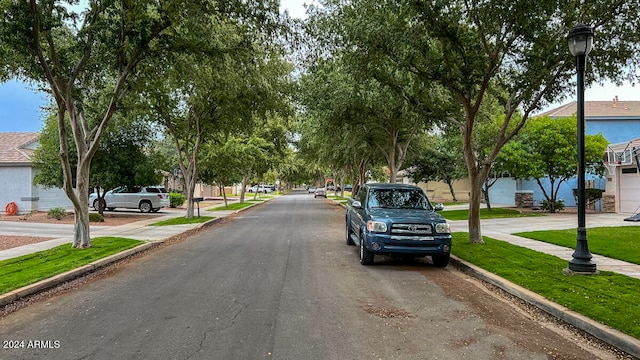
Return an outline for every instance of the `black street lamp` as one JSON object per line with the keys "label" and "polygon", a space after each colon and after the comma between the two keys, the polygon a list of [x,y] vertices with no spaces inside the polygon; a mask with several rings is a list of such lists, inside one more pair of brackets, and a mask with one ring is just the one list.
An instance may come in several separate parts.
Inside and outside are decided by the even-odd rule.
{"label": "black street lamp", "polygon": [[596,264],[591,261],[592,255],[588,248],[585,215],[586,206],[585,195],[585,131],[584,108],[584,77],[586,58],[592,47],[593,37],[593,30],[587,25],[579,24],[570,31],[567,37],[570,51],[576,59],[577,69],[577,122],[578,154],[578,214],[577,241],[576,248],[573,254],[573,259],[569,261],[568,268],[571,272],[582,274],[593,274],[597,272],[596,268]]}

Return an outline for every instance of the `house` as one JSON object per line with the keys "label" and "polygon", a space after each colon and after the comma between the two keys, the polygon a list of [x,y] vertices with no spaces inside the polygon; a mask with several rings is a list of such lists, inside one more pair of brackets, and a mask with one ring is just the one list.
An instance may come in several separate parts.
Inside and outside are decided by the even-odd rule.
{"label": "house", "polygon": [[628,213],[638,213],[640,209],[640,137],[628,141],[615,144],[610,144],[607,149],[607,155],[606,162],[608,173],[606,176],[606,190],[603,196],[605,203],[605,211]]}
{"label": "house", "polygon": [[[640,101],[620,101],[615,97],[610,101],[585,101],[584,107],[585,115],[585,134],[603,134],[610,144],[604,157],[608,163],[608,174],[604,177],[598,177],[587,174],[587,186],[604,190],[603,201],[596,205],[595,210],[611,212],[634,213],[640,211],[640,169],[636,155],[640,150]],[[522,180],[513,178],[507,173],[494,173],[490,175],[497,181],[489,190],[490,203],[497,204],[516,205],[516,197],[532,199],[537,204],[544,200],[544,195],[535,180]],[[577,188],[577,178],[573,177],[561,185],[557,199],[562,199],[567,207],[577,207],[572,189]],[[577,111],[577,102],[574,101],[542,113],[536,116],[548,116],[552,118],[572,117]],[[431,183],[420,185],[433,197],[450,201],[451,196],[445,184]],[[467,178],[454,183],[455,192],[465,195],[469,188]],[[542,179],[543,184],[548,189],[549,181]],[[463,195],[461,200],[465,200]]]}
{"label": "house", "polygon": [[[640,101],[620,101],[615,97],[610,101],[585,101],[584,105],[585,119],[585,131],[587,135],[601,133],[610,143],[608,151],[607,160],[611,163],[609,173],[603,178],[597,177],[587,174],[587,187],[591,187],[605,190],[603,202],[595,209],[610,212],[635,213],[640,205],[640,178],[637,173],[636,160],[631,154],[635,145],[640,147],[635,141],[640,137]],[[565,206],[572,207],[577,206],[572,190],[577,187],[577,177],[562,183],[557,198],[564,200]],[[577,103],[574,101],[543,113],[537,116],[548,116],[552,118],[572,117],[577,111]],[[545,199],[536,181],[515,180],[517,191],[528,191],[533,192],[534,203]],[[621,156],[623,151],[627,151],[625,160],[615,158],[616,153]],[[614,165],[614,161],[622,161]],[[549,185],[544,180],[543,185]],[[618,169],[612,169],[617,165]]]}
{"label": "house", "polygon": [[37,170],[32,167],[31,156],[38,145],[39,134],[32,132],[0,132],[0,206],[0,212],[4,213],[7,204],[14,202],[17,206],[17,214],[23,214],[35,211],[46,211],[54,207],[70,208],[72,204],[62,189],[56,188],[46,188],[32,183]]}

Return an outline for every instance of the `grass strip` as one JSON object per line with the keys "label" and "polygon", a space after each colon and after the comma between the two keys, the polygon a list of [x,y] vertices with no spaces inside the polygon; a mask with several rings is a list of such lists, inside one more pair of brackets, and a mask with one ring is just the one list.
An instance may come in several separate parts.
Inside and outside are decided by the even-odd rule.
{"label": "grass strip", "polygon": [[169,219],[150,224],[150,226],[164,226],[177,225],[192,224],[203,223],[216,218],[215,217],[209,216],[205,216],[189,218],[182,217],[178,217]]}
{"label": "grass strip", "polygon": [[250,202],[238,203],[232,203],[228,204],[228,207],[225,207],[224,205],[209,209],[206,211],[215,211],[234,210],[238,210],[251,206],[257,202],[259,202],[263,200],[254,201],[250,200]]}
{"label": "grass strip", "polygon": [[[618,227],[605,227],[591,228],[587,229],[588,246],[591,252],[600,255],[636,264],[640,264],[640,233],[640,227],[636,226],[622,226]],[[575,248],[577,235],[577,231],[574,227],[573,229],[524,232],[513,234],[520,236],[541,241],[571,248]]]}
{"label": "grass strip", "polygon": [[2,294],[42,280],[88,264],[92,262],[134,247],[143,243],[143,241],[114,237],[100,237],[91,240],[92,247],[87,249],[72,248],[70,244],[65,244],[46,250],[6,260],[0,261],[0,293]]}
{"label": "grass strip", "polygon": [[[483,207],[480,211],[480,218],[483,219],[510,218],[518,217],[522,217],[545,216],[544,214],[532,213],[522,213],[518,210],[502,208],[494,208],[490,211]],[[438,211],[445,219],[450,220],[468,220],[468,212],[467,208],[462,210],[452,210]]]}
{"label": "grass strip", "polygon": [[468,233],[454,233],[452,251],[454,255],[490,272],[541,295],[550,300],[634,337],[640,338],[640,303],[636,299],[640,298],[640,280],[611,272],[601,271],[599,275],[587,276],[564,276],[562,270],[568,266],[567,261],[554,256],[542,253],[490,238],[484,237],[485,244],[470,244]]}

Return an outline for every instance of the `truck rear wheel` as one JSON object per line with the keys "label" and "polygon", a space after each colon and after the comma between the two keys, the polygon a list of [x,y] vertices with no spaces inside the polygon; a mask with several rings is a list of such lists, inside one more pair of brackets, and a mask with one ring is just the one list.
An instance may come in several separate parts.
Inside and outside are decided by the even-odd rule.
{"label": "truck rear wheel", "polygon": [[360,254],[360,263],[363,265],[369,265],[373,264],[375,255],[367,249],[366,249],[364,236],[361,233],[360,240],[359,252]]}
{"label": "truck rear wheel", "polygon": [[355,244],[351,238],[351,232],[350,227],[349,220],[347,217],[346,222],[346,244],[350,246],[356,245]]}

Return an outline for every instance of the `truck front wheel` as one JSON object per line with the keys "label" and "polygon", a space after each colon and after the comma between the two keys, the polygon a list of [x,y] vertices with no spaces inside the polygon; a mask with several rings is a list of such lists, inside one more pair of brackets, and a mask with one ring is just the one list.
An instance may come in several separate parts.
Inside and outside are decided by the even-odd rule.
{"label": "truck front wheel", "polygon": [[360,239],[360,244],[359,248],[360,258],[360,263],[363,265],[369,265],[373,264],[375,255],[366,248],[364,235],[361,232]]}
{"label": "truck front wheel", "polygon": [[439,255],[433,255],[432,258],[432,262],[434,266],[439,267],[446,267],[448,264],[450,259],[450,255],[448,252],[447,254]]}

